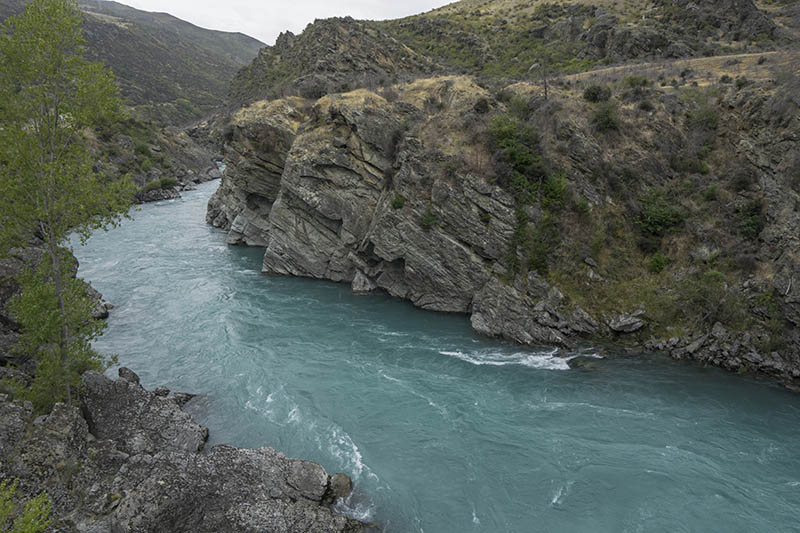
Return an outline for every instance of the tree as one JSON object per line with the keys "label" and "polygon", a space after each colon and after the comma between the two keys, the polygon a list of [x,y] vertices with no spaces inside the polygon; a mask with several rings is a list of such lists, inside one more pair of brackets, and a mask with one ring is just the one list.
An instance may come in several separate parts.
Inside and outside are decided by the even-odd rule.
{"label": "tree", "polygon": [[117,119],[121,109],[121,100],[112,73],[99,64],[86,61],[81,14],[74,2],[67,0],[32,0],[22,14],[6,20],[0,34],[0,225],[0,251],[27,244],[33,239],[40,239],[44,245],[45,255],[42,263],[22,278],[23,295],[11,305],[23,329],[19,348],[38,358],[43,372],[53,384],[63,388],[51,391],[60,399],[72,400],[73,375],[82,365],[73,362],[100,357],[90,351],[89,344],[102,326],[85,326],[91,323],[90,311],[78,296],[80,282],[73,280],[73,258],[67,250],[69,235],[74,231],[84,242],[93,230],[116,225],[129,208],[135,189],[129,179],[112,179],[99,175],[93,168],[94,159],[86,143],[92,126]]}

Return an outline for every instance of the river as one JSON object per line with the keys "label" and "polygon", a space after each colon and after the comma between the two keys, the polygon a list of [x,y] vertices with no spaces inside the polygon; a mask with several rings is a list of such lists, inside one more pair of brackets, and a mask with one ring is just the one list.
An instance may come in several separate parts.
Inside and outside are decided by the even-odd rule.
{"label": "river", "polygon": [[95,347],[136,371],[148,389],[159,385],[202,395],[189,406],[199,423],[210,427],[210,445],[225,443],[248,447],[271,446],[291,456],[319,462],[330,472],[345,472],[353,478],[357,490],[343,510],[361,519],[378,521],[387,532],[553,532],[800,531],[800,397],[773,383],[653,356],[607,356],[571,371],[562,356],[578,355],[518,346],[476,336],[466,317],[426,312],[382,294],[354,296],[343,284],[261,275],[261,250],[225,246],[225,234],[204,224],[206,202],[219,183],[214,181],[185,194],[183,199],[144,206],[117,229],[92,236],[86,247],[75,247],[81,272],[114,306],[107,330]]}

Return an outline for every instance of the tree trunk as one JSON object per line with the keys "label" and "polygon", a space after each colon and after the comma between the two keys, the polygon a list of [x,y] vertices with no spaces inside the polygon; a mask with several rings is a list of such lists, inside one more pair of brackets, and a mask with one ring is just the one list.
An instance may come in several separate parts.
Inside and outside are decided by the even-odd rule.
{"label": "tree trunk", "polygon": [[58,303],[59,314],[62,322],[60,330],[58,346],[62,374],[65,378],[66,384],[67,403],[71,403],[71,386],[69,373],[67,368],[68,358],[67,342],[68,338],[68,332],[63,293],[64,291],[60,260],[58,252],[58,248],[56,244],[48,240],[47,245],[49,254],[52,262],[55,290]]}

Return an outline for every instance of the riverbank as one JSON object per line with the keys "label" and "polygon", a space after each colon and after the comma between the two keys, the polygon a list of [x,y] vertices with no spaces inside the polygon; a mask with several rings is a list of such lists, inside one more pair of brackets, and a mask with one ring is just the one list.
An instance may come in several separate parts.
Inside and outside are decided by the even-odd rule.
{"label": "riverbank", "polygon": [[123,367],[116,382],[92,371],[84,375],[81,408],[58,404],[48,416],[34,417],[31,405],[0,394],[0,478],[20,481],[17,494],[24,500],[46,491],[51,501],[55,527],[60,531],[171,532],[276,532],[323,531],[356,533],[366,530],[364,524],[332,512],[329,506],[349,495],[353,484],[345,474],[328,475],[319,464],[289,458],[272,448],[243,449],[222,445],[203,451],[209,430],[197,424],[183,409],[194,395],[172,392],[163,387],[150,392],[141,387],[137,374]]}

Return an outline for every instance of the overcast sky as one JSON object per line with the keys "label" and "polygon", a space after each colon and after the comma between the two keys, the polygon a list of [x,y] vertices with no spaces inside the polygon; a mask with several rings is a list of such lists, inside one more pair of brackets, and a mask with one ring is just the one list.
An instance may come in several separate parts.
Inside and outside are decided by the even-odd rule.
{"label": "overcast sky", "polygon": [[166,12],[204,28],[241,32],[256,38],[268,44],[273,44],[279,33],[288,29],[297,34],[315,19],[349,15],[355,18],[377,20],[396,18],[419,13],[450,3],[454,0],[245,0],[116,0],[122,3],[140,9],[151,11]]}

